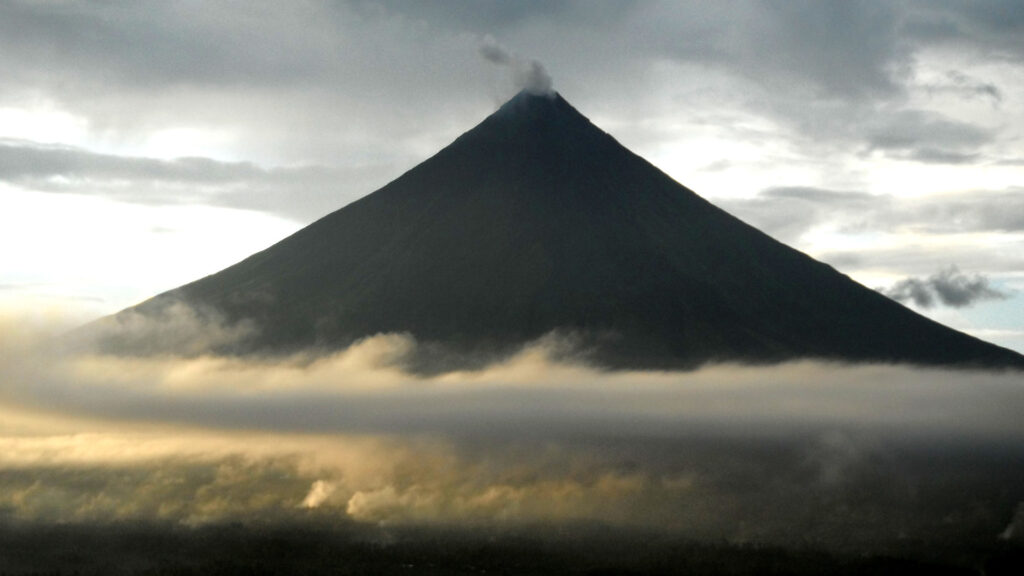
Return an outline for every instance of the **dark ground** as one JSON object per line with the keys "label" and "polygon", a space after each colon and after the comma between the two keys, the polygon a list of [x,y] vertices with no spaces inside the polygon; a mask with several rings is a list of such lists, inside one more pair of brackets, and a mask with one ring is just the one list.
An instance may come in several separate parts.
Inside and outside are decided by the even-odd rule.
{"label": "dark ground", "polygon": [[370,527],[346,523],[316,526],[244,526],[239,524],[190,528],[175,526],[114,524],[105,526],[45,525],[4,525],[0,530],[0,571],[1,575],[56,574],[96,575],[421,574],[557,574],[561,575],[664,574],[744,575],[749,574],[1021,574],[1024,567],[1024,546],[1012,542],[938,543],[903,542],[887,550],[870,553],[838,552],[803,546],[781,547],[719,542],[707,543],[647,532],[587,526],[517,528],[512,530]]}

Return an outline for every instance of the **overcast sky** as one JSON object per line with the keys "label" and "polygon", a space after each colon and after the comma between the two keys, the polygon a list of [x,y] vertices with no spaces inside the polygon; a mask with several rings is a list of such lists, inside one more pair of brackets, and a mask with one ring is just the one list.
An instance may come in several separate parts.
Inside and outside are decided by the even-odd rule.
{"label": "overcast sky", "polygon": [[754,2],[389,2],[24,2],[0,0],[0,300],[0,308],[20,314],[54,310],[83,317],[107,314],[232,263],[392,180],[482,120],[542,66],[562,95],[601,128],[696,192],[763,230],[935,319],[1024,352],[1024,41],[1024,11],[1018,1]]}

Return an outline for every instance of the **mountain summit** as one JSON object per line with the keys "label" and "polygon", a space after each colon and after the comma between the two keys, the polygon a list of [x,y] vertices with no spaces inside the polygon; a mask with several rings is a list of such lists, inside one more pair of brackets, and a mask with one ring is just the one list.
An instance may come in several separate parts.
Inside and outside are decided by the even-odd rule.
{"label": "mountain summit", "polygon": [[222,271],[156,297],[106,320],[109,327],[139,316],[156,316],[180,301],[235,326],[247,326],[246,337],[219,348],[230,353],[285,353],[307,349],[337,349],[377,333],[411,333],[428,353],[451,359],[499,356],[553,332],[573,336],[597,364],[610,367],[651,368],[692,367],[708,361],[772,362],[799,358],[960,365],[1024,367],[1024,357],[935,323],[766,235],[717,208],[619,144],[558,95],[521,93],[437,154],[375,192],[327,216],[274,245]]}

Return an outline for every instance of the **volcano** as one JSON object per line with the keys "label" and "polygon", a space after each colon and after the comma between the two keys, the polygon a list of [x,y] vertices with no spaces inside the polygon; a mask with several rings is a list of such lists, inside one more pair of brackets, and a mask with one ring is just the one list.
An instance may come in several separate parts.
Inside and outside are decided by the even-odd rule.
{"label": "volcano", "polygon": [[[107,327],[123,325],[140,316],[156,318],[180,302],[229,326],[249,326],[244,337],[215,347],[216,352],[239,354],[285,354],[306,350],[331,351],[379,333],[406,333],[416,337],[422,356],[457,362],[499,357],[553,332],[568,337],[597,365],[613,368],[687,368],[711,361],[774,362],[803,358],[856,362],[895,362],[928,365],[1024,367],[1024,357],[931,321],[736,219],[678,183],[595,126],[558,94],[540,95],[522,92],[445,148],[384,187],[332,213],[274,245],[222,271],[160,295],[105,320]],[[115,330],[107,332],[108,343],[127,345]]]}

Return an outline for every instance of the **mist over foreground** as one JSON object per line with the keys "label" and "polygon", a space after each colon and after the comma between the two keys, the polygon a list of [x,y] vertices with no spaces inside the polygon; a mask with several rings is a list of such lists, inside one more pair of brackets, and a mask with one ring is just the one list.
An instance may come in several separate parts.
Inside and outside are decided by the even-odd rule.
{"label": "mist over foreground", "polygon": [[[956,567],[1016,557],[1024,534],[1024,385],[1019,372],[923,369],[904,366],[798,362],[772,366],[712,365],[693,371],[604,371],[587,366],[569,340],[548,336],[500,362],[481,368],[422,376],[402,369],[418,345],[408,334],[379,334],[334,354],[281,357],[122,356],[62,348],[47,336],[25,334],[26,322],[11,320],[3,325],[0,406],[0,522],[4,569],[93,567],[121,544],[139,574],[155,557],[136,551],[141,534],[169,549],[225,539],[225,550],[241,549],[274,533],[290,551],[305,540],[357,547],[386,565],[402,555],[491,547],[488,562],[545,550],[559,567],[573,546],[584,546],[577,572],[598,563],[601,538],[622,547],[626,558],[642,549],[656,557],[700,546],[713,557],[746,558],[761,566],[756,546],[852,557],[891,555]],[[84,546],[51,557],[54,539]],[[88,551],[90,538],[108,543],[109,552]]]}

